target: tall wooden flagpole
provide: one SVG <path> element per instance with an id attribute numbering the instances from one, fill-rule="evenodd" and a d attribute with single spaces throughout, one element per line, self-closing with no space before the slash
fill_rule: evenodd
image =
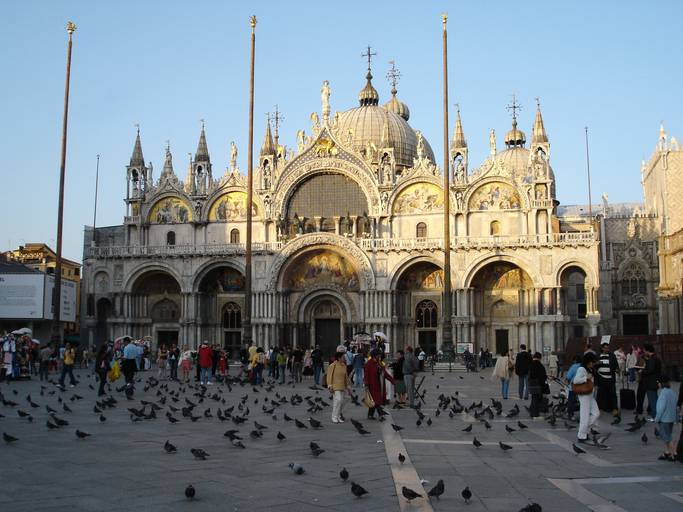
<path id="1" fill-rule="evenodd" d="M 61 318 L 61 287 L 62 265 L 62 242 L 63 220 L 65 175 L 67 140 L 68 110 L 69 101 L 70 79 L 72 48 L 72 35 L 76 29 L 76 25 L 69 20 L 66 27 L 68 35 L 66 74 L 62 133 L 58 209 L 56 251 L 56 262 L 54 276 L 54 285 L 52 299 L 53 312 L 52 327 L 52 340 L 61 344 L 62 339 Z"/>
<path id="2" fill-rule="evenodd" d="M 96 246 L 96 219 L 97 211 L 98 191 L 99 169 L 100 156 L 101 155 L 97 154 L 96 171 L 96 179 L 95 186 L 94 203 L 93 226 L 93 232 L 91 244 L 92 248 Z"/>
<path id="3" fill-rule="evenodd" d="M 590 167 L 589 155 L 588 132 L 588 128 L 586 125 L 585 130 L 585 137 L 586 159 L 587 174 L 588 188 L 588 201 L 589 219 L 591 230 L 593 232 L 593 226 L 592 203 L 591 182 Z"/>
<path id="4" fill-rule="evenodd" d="M 451 358 L 454 353 L 451 325 L 452 326 L 451 318 L 452 314 L 451 287 L 450 242 L 450 215 L 449 150 L 448 115 L 448 79 L 447 56 L 447 14 L 442 14 L 443 38 L 443 143 L 444 156 L 443 165 L 443 192 L 444 216 L 443 223 L 444 251 L 444 264 L 442 334 L 442 344 L 441 348 L 444 354 Z"/>
<path id="5" fill-rule="evenodd" d="M 252 342 L 252 329 L 251 325 L 252 297 L 252 219 L 253 197 L 253 132 L 254 110 L 254 72 L 255 50 L 255 27 L 257 22 L 256 17 L 252 15 L 250 18 L 251 34 L 251 53 L 250 76 L 249 101 L 249 125 L 248 146 L 247 205 L 246 245 L 245 264 L 245 299 L 243 325 L 243 342 L 249 347 Z"/>

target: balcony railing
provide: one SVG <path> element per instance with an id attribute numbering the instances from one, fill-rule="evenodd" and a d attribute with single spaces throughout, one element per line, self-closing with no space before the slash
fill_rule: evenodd
<path id="1" fill-rule="evenodd" d="M 451 246 L 453 250 L 469 250 L 501 248 L 530 248 L 535 247 L 593 245 L 597 240 L 596 233 L 583 232 L 579 233 L 560 233 L 529 235 L 474 237 L 452 237 Z M 90 258 L 120 258 L 189 256 L 187 255 L 206 256 L 218 255 L 225 256 L 245 254 L 246 247 L 244 243 L 236 244 L 217 244 L 149 246 L 114 246 L 90 247 L 86 249 L 86 256 Z M 443 238 L 416 238 L 410 239 L 388 238 L 351 238 L 362 249 L 368 251 L 388 251 L 443 250 Z M 289 241 L 265 242 L 254 242 L 252 246 L 254 253 L 273 253 L 279 251 Z"/>

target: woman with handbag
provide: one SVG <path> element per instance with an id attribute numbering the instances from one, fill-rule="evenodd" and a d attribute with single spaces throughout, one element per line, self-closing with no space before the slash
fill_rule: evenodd
<path id="1" fill-rule="evenodd" d="M 377 410 L 379 415 L 384 414 L 381 407 L 384 403 L 384 388 L 383 383 L 384 379 L 388 380 L 393 384 L 395 384 L 394 378 L 388 373 L 380 361 L 381 350 L 374 348 L 370 353 L 370 359 L 365 363 L 364 370 L 365 395 L 364 401 L 368 407 L 367 419 L 375 419 L 374 414 Z"/>
<path id="2" fill-rule="evenodd" d="M 509 351 L 507 355 L 499 354 L 496 359 L 496 363 L 491 378 L 494 379 L 498 378 L 501 382 L 502 399 L 508 399 L 509 384 L 514 367 L 514 363 L 512 360 L 512 351 Z"/>
<path id="3" fill-rule="evenodd" d="M 578 398 L 580 406 L 580 422 L 578 432 L 578 443 L 588 443 L 588 433 L 591 427 L 595 424 L 599 417 L 600 413 L 597 403 L 593 396 L 594 380 L 593 372 L 593 367 L 597 360 L 597 356 L 592 352 L 586 352 L 583 357 L 581 365 L 577 370 L 572 383 L 572 389 L 574 393 Z"/>

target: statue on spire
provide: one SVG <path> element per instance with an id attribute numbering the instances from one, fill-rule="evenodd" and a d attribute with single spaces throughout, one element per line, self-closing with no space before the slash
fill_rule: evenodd
<path id="1" fill-rule="evenodd" d="M 326 122 L 329 120 L 330 108 L 329 97 L 330 99 L 331 90 L 329 86 L 329 81 L 324 79 L 321 90 L 322 111 L 323 121 Z"/>
<path id="2" fill-rule="evenodd" d="M 490 155 L 495 156 L 497 151 L 497 147 L 496 141 L 495 130 L 491 128 L 490 132 L 489 137 Z"/>

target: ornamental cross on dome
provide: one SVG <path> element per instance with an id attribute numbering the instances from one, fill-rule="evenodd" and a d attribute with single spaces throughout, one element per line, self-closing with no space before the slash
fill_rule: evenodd
<path id="1" fill-rule="evenodd" d="M 388 62 L 391 66 L 391 67 L 386 76 L 392 86 L 392 90 L 396 89 L 397 82 L 401 79 L 401 75 L 400 71 L 396 68 L 394 59 Z"/>
<path id="2" fill-rule="evenodd" d="M 369 44 L 367 47 L 367 52 L 361 54 L 361 57 L 363 57 L 367 58 L 368 62 L 368 71 L 372 70 L 371 69 L 371 59 L 372 57 L 377 55 L 377 53 L 371 51 L 371 47 Z"/>
<path id="3" fill-rule="evenodd" d="M 512 112 L 512 115 L 513 121 L 516 121 L 516 117 L 517 111 L 521 111 L 522 109 L 521 104 L 517 103 L 515 94 L 513 92 L 512 99 L 512 103 L 506 107 L 507 110 Z"/>

